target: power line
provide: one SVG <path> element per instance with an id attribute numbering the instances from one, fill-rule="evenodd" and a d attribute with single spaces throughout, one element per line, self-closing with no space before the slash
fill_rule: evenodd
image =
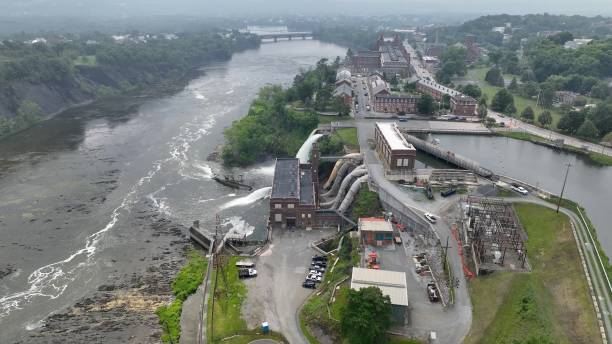
<path id="1" fill-rule="evenodd" d="M 565 188 L 568 175 L 570 167 L 572 166 L 571 163 L 568 162 L 564 180 L 560 196 L 559 197 L 557 204 L 557 208 L 556 211 L 558 214 L 559 210 L 561 201 L 563 197 L 564 190 Z"/>

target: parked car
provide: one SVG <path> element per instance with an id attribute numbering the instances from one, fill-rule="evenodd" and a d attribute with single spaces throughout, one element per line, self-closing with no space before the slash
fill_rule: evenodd
<path id="1" fill-rule="evenodd" d="M 314 260 L 313 258 L 311 265 L 319 265 L 324 267 L 327 266 L 327 261 L 321 260 Z"/>
<path id="2" fill-rule="evenodd" d="M 319 266 L 311 266 L 311 268 L 309 269 L 322 273 L 326 272 L 325 271 L 325 267 Z"/>
<path id="3" fill-rule="evenodd" d="M 315 282 L 310 280 L 307 280 L 303 282 L 302 286 L 305 288 L 314 289 L 316 288 L 316 284 Z"/>
<path id="4" fill-rule="evenodd" d="M 328 257 L 323 255 L 316 255 L 318 256 L 313 256 L 312 258 L 313 262 L 315 260 L 327 261 L 328 259 Z"/>
<path id="5" fill-rule="evenodd" d="M 441 196 L 444 197 L 448 197 L 456 193 L 456 189 L 452 188 L 450 188 L 445 190 L 444 190 L 440 192 Z"/>
<path id="6" fill-rule="evenodd" d="M 257 271 L 256 269 L 248 268 L 241 268 L 238 270 L 239 278 L 257 277 Z"/>
<path id="7" fill-rule="evenodd" d="M 435 224 L 437 221 L 437 217 L 430 213 L 425 213 L 424 216 L 430 223 Z"/>
<path id="8" fill-rule="evenodd" d="M 322 272 L 315 270 L 309 270 L 309 273 L 307 274 L 311 275 L 322 276 Z"/>
<path id="9" fill-rule="evenodd" d="M 528 193 L 528 192 L 524 187 L 520 186 L 512 186 L 512 189 L 517 192 L 523 195 L 527 195 Z"/>
<path id="10" fill-rule="evenodd" d="M 322 278 L 321 276 L 313 275 L 314 274 L 309 274 L 306 278 L 306 280 L 308 280 L 316 282 L 321 282 Z"/>
<path id="11" fill-rule="evenodd" d="M 407 122 L 408 120 L 408 119 L 404 117 L 400 117 L 402 118 L 399 118 L 399 122 Z"/>
<path id="12" fill-rule="evenodd" d="M 427 286 L 427 291 L 430 302 L 437 302 L 440 300 L 440 296 L 439 292 L 434 283 L 429 283 Z"/>

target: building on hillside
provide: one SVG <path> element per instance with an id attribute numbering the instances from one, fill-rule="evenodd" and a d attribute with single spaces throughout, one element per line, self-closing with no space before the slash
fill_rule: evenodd
<path id="1" fill-rule="evenodd" d="M 409 316 L 409 309 L 408 290 L 406 276 L 405 272 L 398 272 L 394 271 L 370 269 L 355 267 L 352 269 L 351 284 L 351 289 L 355 290 L 359 290 L 363 288 L 376 287 L 380 289 L 383 295 L 389 297 L 393 309 L 392 318 L 396 323 L 403 324 L 407 323 Z"/>
<path id="2" fill-rule="evenodd" d="M 412 144 L 408 143 L 400 131 L 396 123 L 390 122 L 377 122 L 375 126 L 375 138 L 376 151 L 386 170 L 412 170 L 414 167 L 416 156 L 416 150 Z"/>
<path id="3" fill-rule="evenodd" d="M 577 38 L 570 41 L 565 42 L 564 47 L 564 48 L 569 49 L 578 49 L 590 43 L 590 42 L 594 40 L 592 39 Z"/>
<path id="4" fill-rule="evenodd" d="M 568 105 L 573 106 L 576 99 L 579 95 L 580 94 L 570 91 L 556 91 L 554 92 L 553 101 L 553 105 L 555 106 Z"/>
<path id="5" fill-rule="evenodd" d="M 476 42 L 476 36 L 472 35 L 466 35 L 464 39 L 464 44 L 467 50 L 467 58 L 466 58 L 468 63 L 472 63 L 479 59 L 482 55 L 482 51 L 478 44 Z"/>
<path id="6" fill-rule="evenodd" d="M 381 218 L 359 218 L 358 225 L 358 229 L 361 240 L 364 245 L 377 246 L 387 246 L 393 244 L 393 228 L 392 223 Z"/>
<path id="7" fill-rule="evenodd" d="M 450 99 L 450 105 L 451 113 L 460 116 L 474 116 L 476 113 L 477 103 L 476 99 L 466 95 L 460 93 L 453 95 Z"/>

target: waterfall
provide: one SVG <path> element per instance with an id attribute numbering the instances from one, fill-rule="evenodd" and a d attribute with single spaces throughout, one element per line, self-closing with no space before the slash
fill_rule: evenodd
<path id="1" fill-rule="evenodd" d="M 271 191 L 271 187 L 265 187 L 256 190 L 249 194 L 249 195 L 232 200 L 220 206 L 220 209 L 223 210 L 232 207 L 249 205 L 254 203 L 257 201 L 270 196 Z"/>
<path id="2" fill-rule="evenodd" d="M 312 144 L 318 140 L 324 134 L 313 134 L 305 141 L 297 153 L 295 157 L 299 159 L 300 163 L 308 163 L 312 146 Z"/>

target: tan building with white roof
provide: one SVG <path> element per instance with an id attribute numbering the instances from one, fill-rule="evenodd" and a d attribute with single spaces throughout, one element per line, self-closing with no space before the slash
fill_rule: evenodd
<path id="1" fill-rule="evenodd" d="M 395 122 L 377 122 L 375 126 L 375 137 L 376 151 L 386 170 L 410 170 L 414 169 L 416 154 L 416 150 L 412 144 L 408 143 L 399 130 Z"/>
<path id="2" fill-rule="evenodd" d="M 380 289 L 383 295 L 389 296 L 393 309 L 394 318 L 399 322 L 406 323 L 407 319 L 409 302 L 408 297 L 408 292 L 406 276 L 405 272 L 400 272 L 384 270 L 378 270 L 354 267 L 352 271 L 351 285 L 351 289 L 357 290 L 370 287 L 376 287 Z"/>

